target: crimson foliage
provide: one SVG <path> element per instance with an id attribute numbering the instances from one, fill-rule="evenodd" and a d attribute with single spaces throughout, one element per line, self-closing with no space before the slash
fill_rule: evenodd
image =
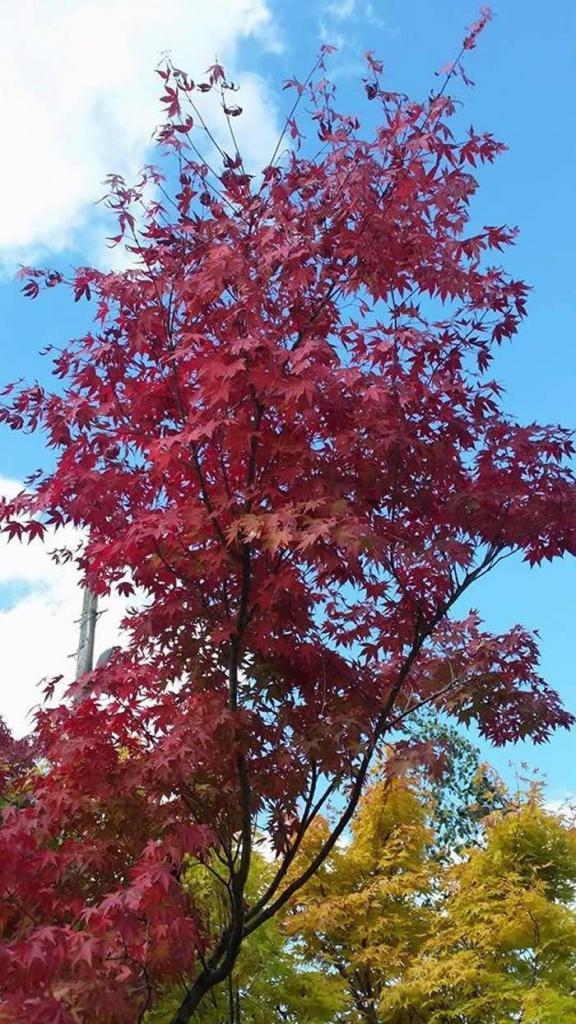
<path id="1" fill-rule="evenodd" d="M 495 346 L 517 333 L 528 289 L 490 260 L 515 237 L 507 227 L 469 228 L 475 165 L 492 162 L 504 147 L 486 132 L 455 137 L 448 126 L 455 106 L 444 89 L 423 103 L 389 92 L 381 85 L 381 64 L 368 54 L 364 90 L 379 114 L 376 130 L 364 133 L 357 117 L 339 114 L 322 55 L 309 82 L 288 82 L 296 95 L 283 140 L 262 175 L 249 175 L 235 144 L 232 88 L 218 64 L 199 85 L 169 64 L 160 70 L 168 119 L 158 134 L 161 168 L 147 167 L 135 187 L 112 175 L 108 200 L 133 267 L 113 274 L 82 267 L 68 281 L 58 272 L 25 270 L 27 296 L 58 285 L 95 305 L 93 330 L 56 351 L 53 373 L 64 385 L 9 389 L 0 416 L 12 429 L 42 430 L 57 455 L 56 468 L 1 508 L 1 526 L 10 536 L 30 538 L 67 523 L 82 528 L 86 539 L 76 561 L 97 594 L 143 592 L 146 602 L 127 619 L 130 643 L 107 664 L 70 688 L 68 701 L 38 716 L 39 769 L 24 771 L 26 797 L 7 805 L 0 834 L 0 1019 L 36 1024 L 139 1021 L 164 984 L 187 983 L 173 1023 L 188 1021 L 205 993 L 229 973 L 243 937 L 271 915 L 304 880 L 288 870 L 308 825 L 333 793 L 340 792 L 331 838 L 308 870 L 316 868 L 350 820 L 376 746 L 424 704 L 478 726 L 496 744 L 529 735 L 540 742 L 571 719 L 538 672 L 536 639 L 519 626 L 500 636 L 490 635 L 474 612 L 457 619 L 453 606 L 475 581 L 513 551 L 533 564 L 575 550 L 575 487 L 567 462 L 572 439 L 561 427 L 521 426 L 501 406 L 499 384 L 488 375 Z M 214 850 L 228 919 L 221 935 L 210 935 L 181 873 L 185 864 Z M 244 893 L 255 826 L 266 830 L 280 858 L 278 876 L 257 905 L 248 906 Z M 211 134 L 195 97 L 208 90 L 220 97 L 231 146 Z M 320 149 L 301 145 L 299 110 L 308 105 Z M 463 43 L 471 50 L 487 12 Z M 446 71 L 448 82 L 462 71 L 459 60 Z M 209 161 L 197 155 L 204 141 L 211 149 Z"/>

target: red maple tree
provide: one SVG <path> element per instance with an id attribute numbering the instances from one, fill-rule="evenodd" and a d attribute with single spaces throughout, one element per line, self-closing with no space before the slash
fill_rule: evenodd
<path id="1" fill-rule="evenodd" d="M 37 718 L 35 767 L 12 772 L 0 836 L 0 1020 L 36 1024 L 140 1021 L 164 984 L 182 983 L 182 1000 L 172 1024 L 188 1022 L 207 991 L 230 973 L 243 938 L 273 914 L 319 864 L 350 821 L 378 744 L 401 734 L 412 711 L 426 705 L 478 726 L 496 744 L 529 735 L 539 742 L 572 720 L 539 673 L 536 641 L 520 627 L 492 636 L 473 612 L 458 620 L 453 607 L 473 583 L 514 551 L 533 564 L 575 549 L 575 485 L 567 461 L 573 441 L 562 427 L 521 426 L 502 409 L 499 384 L 488 375 L 494 347 L 514 335 L 525 312 L 526 286 L 489 261 L 491 253 L 513 242 L 514 232 L 501 226 L 469 230 L 475 164 L 492 161 L 504 147 L 487 133 L 454 137 L 448 124 L 455 108 L 444 86 L 462 72 L 460 58 L 446 70 L 443 89 L 421 103 L 383 88 L 380 63 L 369 54 L 364 89 L 380 115 L 374 132 L 364 133 L 357 117 L 339 114 L 322 55 L 307 83 L 288 82 L 297 95 L 276 153 L 260 176 L 251 176 L 236 148 L 231 84 L 217 64 L 199 84 L 169 64 L 160 69 L 168 118 L 158 135 L 161 170 L 147 166 L 135 187 L 111 176 L 108 199 L 134 267 L 114 274 L 83 267 L 69 281 L 57 272 L 25 270 L 27 296 L 59 284 L 95 304 L 94 329 L 56 352 L 54 392 L 37 385 L 9 390 L 0 417 L 13 429 L 42 430 L 57 453 L 56 468 L 1 507 L 1 526 L 11 536 L 31 538 L 68 523 L 81 528 L 87 540 L 74 558 L 96 594 L 142 592 L 146 599 L 127 619 L 129 642 L 109 663 L 73 685 L 65 702 Z M 221 935 L 209 934 L 182 876 L 185 865 L 210 854 L 229 910 Z M 256 906 L 246 903 L 245 886 L 256 829 L 267 833 L 278 855 L 278 875 Z M 331 837 L 302 877 L 290 870 L 303 835 L 335 794 Z M 230 133 L 229 153 L 203 119 L 197 93 L 217 92 Z M 320 149 L 302 143 L 298 111 L 308 104 Z M 488 16 L 485 11 L 463 43 L 470 50 Z"/>

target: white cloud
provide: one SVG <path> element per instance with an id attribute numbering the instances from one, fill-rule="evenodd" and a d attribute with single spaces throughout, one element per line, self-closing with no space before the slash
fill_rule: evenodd
<path id="1" fill-rule="evenodd" d="M 336 47 L 338 51 L 352 52 L 360 56 L 363 48 L 361 39 L 356 30 L 372 26 L 389 35 L 399 35 L 399 27 L 389 22 L 380 14 L 385 0 L 328 0 L 321 9 L 321 15 L 318 22 L 319 35 L 323 41 Z M 331 62 L 332 79 L 352 75 L 356 77 L 363 74 L 365 67 L 362 61 L 336 61 L 336 69 Z"/>
<path id="2" fill-rule="evenodd" d="M 17 736 L 29 731 L 31 722 L 30 711 L 41 702 L 40 680 L 61 674 L 69 681 L 73 678 L 82 596 L 76 572 L 70 565 L 57 566 L 47 553 L 54 547 L 75 546 L 79 535 L 71 529 L 61 530 L 44 544 L 36 541 L 29 545 L 0 538 L 0 649 L 2 661 L 2 677 L 0 681 L 0 715 Z M 96 635 L 96 655 L 118 642 L 120 621 L 127 603 L 117 598 L 110 598 L 102 602 Z M 21 489 L 17 482 L 0 479 L 0 493 L 10 495 Z"/>
<path id="3" fill-rule="evenodd" d="M 268 0 L 121 0 L 22 0 L 17 4 L 3 4 L 0 43 L 0 120 L 4 144 L 0 172 L 0 259 L 6 267 L 46 250 L 57 251 L 73 244 L 85 250 L 94 244 L 93 203 L 102 193 L 102 180 L 110 170 L 132 177 L 145 160 L 151 132 L 160 119 L 158 99 L 161 81 L 153 72 L 163 52 L 170 51 L 175 63 L 198 77 L 217 56 L 243 87 L 243 105 L 247 111 L 242 133 L 251 158 L 258 160 L 271 153 L 277 133 L 274 109 L 263 80 L 255 74 L 238 74 L 238 46 L 243 39 L 252 39 L 268 50 L 279 48 Z"/>
<path id="4" fill-rule="evenodd" d="M 356 4 L 356 0 L 332 0 L 326 7 L 326 13 L 335 19 L 341 21 L 345 20 L 353 14 Z"/>

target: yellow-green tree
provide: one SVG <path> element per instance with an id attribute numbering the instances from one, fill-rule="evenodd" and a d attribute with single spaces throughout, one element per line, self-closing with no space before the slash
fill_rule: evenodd
<path id="1" fill-rule="evenodd" d="M 576 830 L 568 820 L 546 809 L 539 789 L 534 787 L 485 820 L 477 845 L 461 852 L 451 863 L 437 857 L 433 832 L 428 823 L 431 809 L 420 788 L 406 779 L 381 780 L 368 791 L 361 804 L 349 844 L 339 847 L 299 896 L 285 925 L 309 962 L 341 975 L 349 995 L 349 1005 L 338 1019 L 359 1024 L 576 1024 Z M 311 857 L 322 836 L 310 836 L 303 855 Z"/>
<path id="2" fill-rule="evenodd" d="M 448 870 L 444 881 L 448 896 L 438 906 L 435 923 L 417 956 L 396 983 L 383 992 L 379 1008 L 380 1020 L 389 1024 L 456 1024 L 576 1024 L 576 913 L 573 902 L 576 892 L 576 828 L 559 815 L 547 811 L 538 788 L 534 788 L 511 809 L 496 816 L 486 824 L 484 846 L 471 851 L 465 859 Z"/>

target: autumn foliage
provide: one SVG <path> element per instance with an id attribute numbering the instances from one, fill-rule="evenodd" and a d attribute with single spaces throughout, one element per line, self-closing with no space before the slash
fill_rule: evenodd
<path id="1" fill-rule="evenodd" d="M 504 807 L 483 820 L 477 843 L 442 861 L 435 855 L 434 810 L 414 776 L 391 779 L 383 776 L 365 792 L 355 819 L 350 842 L 335 848 L 314 877 L 297 895 L 283 923 L 303 961 L 333 980 L 334 999 L 344 983 L 346 1002 L 332 1017 L 333 1024 L 496 1024 L 519 1020 L 528 1024 L 569 1024 L 576 1020 L 574 990 L 576 983 L 576 831 L 573 815 L 545 809 L 541 787 L 534 784 L 516 794 L 507 793 Z M 318 821 L 308 834 L 301 850 L 303 858 L 312 855 L 327 824 Z"/>
<path id="2" fill-rule="evenodd" d="M 41 431 L 57 456 L 54 471 L 35 475 L 21 495 L 1 506 L 1 527 L 11 538 L 32 538 L 69 523 L 85 538 L 74 557 L 93 592 L 144 595 L 126 622 L 130 642 L 107 665 L 73 684 L 64 703 L 39 715 L 35 741 L 43 769 L 26 778 L 27 796 L 5 808 L 0 837 L 0 1020 L 41 1024 L 136 1022 L 170 980 L 193 978 L 172 1023 L 188 1022 L 207 991 L 229 975 L 244 938 L 275 914 L 329 853 L 351 818 L 373 755 L 384 737 L 399 736 L 412 711 L 425 705 L 477 726 L 495 744 L 529 735 L 540 741 L 572 720 L 539 673 L 536 639 L 519 626 L 495 636 L 458 602 L 474 582 L 513 552 L 533 564 L 576 549 L 575 487 L 568 463 L 573 441 L 562 427 L 520 426 L 505 410 L 490 369 L 494 348 L 515 334 L 525 313 L 526 287 L 499 267 L 499 252 L 516 237 L 507 227 L 469 225 L 477 163 L 491 163 L 504 147 L 488 133 L 460 133 L 448 90 L 463 69 L 457 60 L 437 93 L 421 103 L 387 90 L 376 58 L 366 56 L 367 125 L 339 111 L 322 55 L 307 83 L 289 82 L 296 98 L 276 153 L 261 174 L 250 174 L 235 146 L 233 88 L 217 64 L 199 84 L 169 64 L 160 69 L 167 120 L 158 133 L 158 165 L 146 167 L 135 186 L 111 176 L 107 201 L 118 222 L 115 244 L 125 247 L 133 266 L 120 272 L 25 270 L 26 295 L 60 286 L 94 309 L 93 329 L 53 352 L 54 388 L 9 386 L 0 415 L 9 428 Z M 184 863 L 213 856 L 218 855 L 227 923 L 212 934 L 182 877 Z M 277 875 L 254 903 L 245 896 L 255 826 L 266 830 L 279 858 Z M 289 872 L 309 825 L 337 792 L 331 832 L 302 877 Z M 228 144 L 212 132 L 200 109 L 204 91 L 220 97 Z M 464 41 L 470 50 L 486 15 Z"/>

